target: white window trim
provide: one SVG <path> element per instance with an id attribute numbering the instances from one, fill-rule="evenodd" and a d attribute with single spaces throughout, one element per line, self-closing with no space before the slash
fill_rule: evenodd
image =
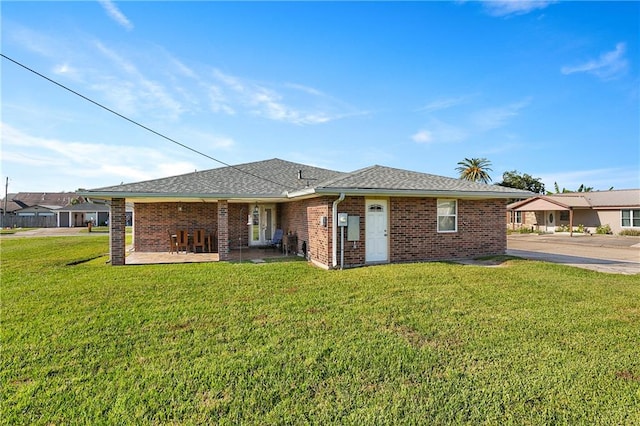
<path id="1" fill-rule="evenodd" d="M 458 232 L 458 199 L 436 199 L 436 225 L 437 233 L 454 233 Z M 455 214 L 451 215 L 441 216 L 444 217 L 449 217 L 454 216 L 454 230 L 440 230 L 439 227 L 440 222 L 439 219 L 441 217 L 438 212 L 438 204 L 441 202 L 451 202 L 452 200 L 455 204 Z"/>
<path id="2" fill-rule="evenodd" d="M 622 228 L 636 228 L 638 227 L 633 225 L 635 216 L 639 216 L 640 218 L 640 209 L 621 209 L 620 212 L 620 224 Z M 623 222 L 623 211 L 629 211 L 629 225 L 624 225 Z M 634 212 L 636 213 L 634 216 Z"/>
<path id="3" fill-rule="evenodd" d="M 512 215 L 511 217 L 512 223 L 518 224 L 522 224 L 523 223 L 522 218 L 522 211 L 511 211 Z"/>

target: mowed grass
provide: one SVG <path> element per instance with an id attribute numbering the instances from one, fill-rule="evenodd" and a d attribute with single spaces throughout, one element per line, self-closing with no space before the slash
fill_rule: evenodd
<path id="1" fill-rule="evenodd" d="M 610 275 L 550 264 L 513 259 L 493 268 L 445 263 L 390 265 L 339 271 L 322 271 L 299 261 L 267 264 L 183 264 L 113 267 L 106 264 L 107 235 L 1 240 L 2 303 L 1 424 L 283 424 L 640 424 L 640 281 L 637 276 Z"/>

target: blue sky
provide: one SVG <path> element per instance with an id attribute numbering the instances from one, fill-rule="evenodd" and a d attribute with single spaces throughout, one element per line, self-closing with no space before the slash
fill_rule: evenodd
<path id="1" fill-rule="evenodd" d="M 640 187 L 640 2 L 548 2 L 544 1 L 379 2 L 1 2 L 3 54 L 152 129 L 219 160 L 232 164 L 277 158 L 348 172 L 375 164 L 455 177 L 457 163 L 467 157 L 484 157 L 492 161 L 492 181 L 500 182 L 504 171 L 516 170 L 540 178 L 551 191 L 555 181 L 561 188 L 576 189 L 581 183 L 602 190 Z M 140 128 L 2 59 L 2 177 L 9 177 L 9 191 L 71 191 L 149 179 L 222 166 Z"/>

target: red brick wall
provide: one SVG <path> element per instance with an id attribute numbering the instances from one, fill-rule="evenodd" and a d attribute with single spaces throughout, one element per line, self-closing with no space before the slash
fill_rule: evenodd
<path id="1" fill-rule="evenodd" d="M 168 232 L 174 232 L 180 229 L 186 229 L 190 231 L 197 229 L 205 229 L 205 233 L 210 234 L 217 230 L 218 216 L 217 203 L 184 203 L 167 202 L 163 203 L 134 203 L 134 250 L 144 252 L 160 252 L 169 251 L 169 239 Z M 218 247 L 213 247 L 216 252 Z"/>
<path id="2" fill-rule="evenodd" d="M 395 198 L 389 198 L 389 262 L 402 262 L 473 257 L 504 253 L 506 249 L 506 229 L 504 219 L 506 204 L 505 200 L 458 200 L 458 233 L 437 233 L 437 211 L 435 198 Z M 169 250 L 168 230 L 204 228 L 209 233 L 217 230 L 218 203 L 136 203 L 135 208 L 135 250 L 140 251 L 153 251 L 160 252 Z M 332 203 L 338 197 L 321 197 L 277 205 L 276 222 L 278 228 L 298 235 L 298 251 L 302 251 L 302 242 L 306 241 L 309 258 L 318 264 L 330 267 L 332 263 Z M 360 241 L 348 242 L 345 228 L 344 266 L 359 266 L 365 264 L 365 197 L 348 197 L 338 205 L 338 211 L 360 217 Z M 228 238 L 230 250 L 248 246 L 248 234 L 247 217 L 250 205 L 228 203 Z M 326 226 L 321 223 L 321 217 L 327 217 Z M 338 264 L 340 261 L 340 246 L 338 246 Z M 340 229 L 336 243 L 340 244 Z"/>
<path id="3" fill-rule="evenodd" d="M 350 216 L 360 216 L 359 241 L 351 242 L 348 241 L 348 234 L 347 227 L 344 228 L 344 267 L 360 266 L 365 264 L 365 197 L 347 197 L 342 202 L 338 204 L 338 213 L 346 213 Z M 341 262 L 341 230 L 338 226 L 337 233 L 337 262 L 339 267 Z"/>
<path id="4" fill-rule="evenodd" d="M 229 203 L 229 249 L 238 249 L 241 247 L 245 248 L 248 246 L 249 230 L 247 223 L 249 211 L 253 208 L 246 204 L 241 204 Z"/>
<path id="5" fill-rule="evenodd" d="M 321 197 L 312 199 L 279 204 L 278 208 L 280 219 L 279 223 L 285 234 L 290 233 L 298 235 L 298 244 L 297 251 L 301 252 L 303 242 L 307 242 L 308 257 L 315 262 L 326 266 L 330 265 L 331 261 L 330 231 L 331 221 L 331 209 L 332 201 L 330 197 Z M 325 227 L 321 222 L 321 217 L 327 217 L 327 224 Z"/>
<path id="6" fill-rule="evenodd" d="M 506 207 L 506 200 L 458 200 L 458 231 L 453 233 L 437 233 L 437 198 L 390 198 L 390 262 L 399 262 L 477 257 L 504 253 L 506 249 L 506 229 L 504 223 L 504 214 Z"/>
<path id="7" fill-rule="evenodd" d="M 165 203 L 135 203 L 135 237 L 134 246 L 136 251 L 149 252 L 161 252 L 169 250 L 168 230 L 174 232 L 178 229 L 185 229 L 190 230 L 201 228 L 208 234 L 218 232 L 218 208 L 217 203 L 180 203 L 169 202 Z M 228 224 L 227 237 L 230 250 L 248 246 L 248 234 L 247 217 L 249 204 L 242 204 L 228 203 L 227 210 Z M 218 251 L 216 246 L 213 251 Z M 178 210 L 179 206 L 182 210 Z"/>
<path id="8" fill-rule="evenodd" d="M 109 226 L 110 228 L 110 257 L 111 265 L 120 266 L 125 264 L 126 240 L 126 217 L 125 198 L 116 198 L 111 200 L 111 206 L 110 208 L 111 218 Z"/>

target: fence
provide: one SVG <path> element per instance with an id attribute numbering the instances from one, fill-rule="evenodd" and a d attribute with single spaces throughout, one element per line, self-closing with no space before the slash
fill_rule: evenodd
<path id="1" fill-rule="evenodd" d="M 57 227 L 57 220 L 56 216 L 30 216 L 0 215 L 0 220 L 2 224 L 2 228 L 11 228 L 15 227 L 30 228 L 48 228 Z"/>

